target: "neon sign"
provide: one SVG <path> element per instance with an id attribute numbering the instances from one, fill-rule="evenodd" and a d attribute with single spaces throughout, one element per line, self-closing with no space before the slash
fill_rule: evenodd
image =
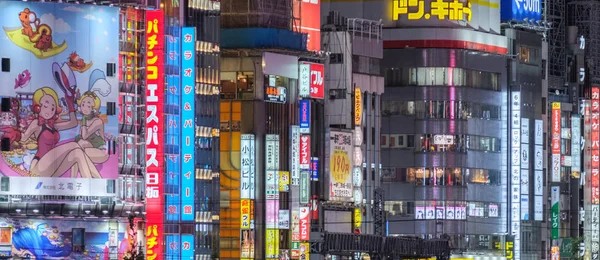
<path id="1" fill-rule="evenodd" d="M 471 3 L 469 2 L 464 3 L 458 0 L 449 1 L 441 0 L 433 0 L 429 1 L 421 0 L 393 0 L 393 13 L 392 20 L 399 20 L 401 16 L 407 16 L 407 20 L 416 20 L 436 18 L 439 20 L 464 21 L 462 20 L 471 21 L 472 16 Z M 426 14 L 426 5 L 429 5 L 430 12 Z"/>

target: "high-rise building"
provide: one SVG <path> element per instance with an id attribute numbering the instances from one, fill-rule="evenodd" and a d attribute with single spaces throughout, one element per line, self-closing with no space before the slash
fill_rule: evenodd
<path id="1" fill-rule="evenodd" d="M 126 255 L 139 254 L 151 259 L 212 259 L 218 248 L 218 213 L 219 165 L 214 143 L 218 145 L 218 55 L 219 5 L 211 1 L 189 2 L 187 6 L 174 2 L 118 1 L 94 1 L 54 3 L 3 1 L 0 5 L 5 16 L 0 22 L 7 36 L 2 39 L 0 83 L 14 87 L 1 88 L 2 112 L 6 120 L 0 135 L 2 139 L 2 195 L 6 198 L 2 215 L 4 239 L 0 250 L 4 256 L 44 258 L 49 257 L 72 258 L 121 259 Z"/>

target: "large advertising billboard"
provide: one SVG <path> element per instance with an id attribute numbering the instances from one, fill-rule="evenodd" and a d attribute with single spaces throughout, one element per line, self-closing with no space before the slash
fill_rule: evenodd
<path id="1" fill-rule="evenodd" d="M 501 21 L 516 21 L 520 22 L 525 19 L 530 20 L 533 22 L 540 20 L 542 11 L 541 4 L 542 1 L 538 0 L 502 0 L 501 7 Z"/>
<path id="2" fill-rule="evenodd" d="M 53 178 L 77 178 L 116 179 L 118 175 L 118 158 L 116 142 L 118 135 L 118 118 L 116 111 L 116 104 L 118 100 L 118 78 L 115 64 L 119 58 L 118 46 L 118 8 L 102 6 L 3 1 L 0 6 L 4 14 L 0 19 L 3 35 L 0 39 L 0 57 L 9 59 L 9 71 L 0 72 L 0 95 L 8 109 L 1 111 L 0 137 L 10 142 L 10 151 L 3 151 L 0 156 L 0 174 L 9 177 L 30 177 L 41 178 L 11 192 L 11 194 L 27 194 L 40 184 L 58 187 Z M 66 186 L 62 189 L 43 191 L 50 195 L 72 195 L 74 186 Z"/>
<path id="3" fill-rule="evenodd" d="M 351 200 L 353 196 L 352 163 L 353 155 L 352 132 L 346 132 L 331 130 L 329 133 L 329 140 L 328 144 L 329 158 L 328 164 L 326 168 L 329 172 L 328 179 L 329 177 L 329 191 L 328 196 L 330 200 Z"/>
<path id="4" fill-rule="evenodd" d="M 195 80 L 195 28 L 191 27 L 182 28 L 181 50 L 183 55 L 181 61 L 182 72 L 181 79 L 181 118 L 182 125 L 181 130 L 181 160 L 182 164 L 181 169 L 181 201 L 182 207 L 181 220 L 186 221 L 194 221 L 194 216 L 195 178 L 194 174 L 195 170 Z"/>
<path id="5" fill-rule="evenodd" d="M 111 255 L 115 255 L 121 260 L 126 253 L 132 250 L 130 240 L 132 234 L 125 223 L 119 223 L 99 221 L 67 221 L 53 220 L 0 218 L 0 245 L 8 245 L 8 250 L 0 249 L 0 254 L 7 256 L 11 255 L 16 258 L 23 259 L 110 259 Z M 86 250 L 72 250 L 84 245 Z"/>
<path id="6" fill-rule="evenodd" d="M 303 33 L 307 34 L 307 50 L 312 51 L 320 51 L 321 38 L 321 34 L 320 30 L 321 26 L 321 0 L 298 0 L 294 2 L 294 16 L 300 18 L 299 24 L 295 24 L 296 29 Z"/>

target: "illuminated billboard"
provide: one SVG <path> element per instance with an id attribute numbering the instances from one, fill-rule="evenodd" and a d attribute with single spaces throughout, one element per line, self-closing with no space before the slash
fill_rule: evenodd
<path id="1" fill-rule="evenodd" d="M 148 258 L 163 256 L 163 249 L 162 245 L 163 233 L 164 196 L 163 191 L 164 179 L 163 181 L 164 167 L 164 121 L 163 113 L 164 97 L 164 81 L 163 77 L 164 67 L 164 27 L 163 12 L 159 10 L 157 11 L 146 11 L 146 17 L 148 21 L 146 32 L 146 47 L 147 51 L 146 56 L 146 122 L 145 126 L 146 148 L 146 153 L 145 157 L 146 161 L 146 225 L 147 229 L 146 236 L 146 254 Z"/>
<path id="2" fill-rule="evenodd" d="M 182 211 L 181 220 L 186 221 L 193 221 L 194 217 L 195 175 L 194 177 L 195 167 L 195 112 L 195 28 L 191 27 L 184 27 L 182 31 L 181 49 L 182 53 L 181 97 L 181 125 L 181 154 L 182 160 L 181 173 L 181 197 Z"/>
<path id="3" fill-rule="evenodd" d="M 11 246 L 20 250 L 12 250 L 12 256 L 21 259 L 109 259 L 111 253 L 122 255 L 126 254 L 131 248 L 131 235 L 130 230 L 125 223 L 97 221 L 71 221 L 31 219 L 0 218 L 0 245 L 8 245 L 8 251 L 1 250 L 2 254 L 9 255 Z M 85 250 L 78 252 L 72 248 L 81 247 L 85 243 Z"/>
<path id="4" fill-rule="evenodd" d="M 525 19 L 537 20 L 541 20 L 541 16 L 542 12 L 541 3 L 543 1 L 537 0 L 502 0 L 501 9 L 501 21 L 511 21 L 509 20 L 517 21 L 522 21 Z"/>
<path id="5" fill-rule="evenodd" d="M 560 158 L 561 148 L 561 104 L 558 102 L 552 102 L 552 119 L 551 123 L 552 125 L 551 138 L 552 142 L 551 146 L 552 158 L 551 167 L 552 165 L 551 178 L 551 182 L 560 182 L 561 180 Z"/>
<path id="6" fill-rule="evenodd" d="M 296 25 L 295 24 L 296 29 L 302 33 L 307 34 L 307 50 L 312 51 L 320 51 L 321 38 L 321 34 L 320 30 L 321 26 L 321 0 L 299 0 L 294 2 L 294 16 L 300 18 L 300 22 Z"/>
<path id="7" fill-rule="evenodd" d="M 74 195 L 73 185 L 58 188 L 60 181 L 51 179 L 57 177 L 74 178 L 114 179 L 118 177 L 118 156 L 116 142 L 118 135 L 118 117 L 115 110 L 118 97 L 118 79 L 115 64 L 119 58 L 118 27 L 119 12 L 117 8 L 102 6 L 2 1 L 0 5 L 4 14 L 0 19 L 3 35 L 0 39 L 0 57 L 9 58 L 10 67 L 8 72 L 0 72 L 0 94 L 9 105 L 10 110 L 1 112 L 0 136 L 10 142 L 10 151 L 2 152 L 0 162 L 0 172 L 7 177 L 35 177 L 36 181 L 25 182 L 10 194 L 29 194 L 33 189 L 44 195 Z M 55 190 L 41 191 L 42 186 L 55 186 Z M 93 187 L 105 188 L 106 184 L 99 181 Z M 91 193 L 92 186 L 87 186 L 84 192 Z"/>
<path id="8" fill-rule="evenodd" d="M 329 160 L 326 160 L 326 168 L 329 172 L 328 176 L 329 182 L 328 188 L 329 186 L 328 198 L 331 200 L 345 200 L 350 201 L 353 197 L 353 183 L 352 166 L 353 152 L 352 133 L 339 131 L 330 131 L 328 135 L 328 144 Z"/>

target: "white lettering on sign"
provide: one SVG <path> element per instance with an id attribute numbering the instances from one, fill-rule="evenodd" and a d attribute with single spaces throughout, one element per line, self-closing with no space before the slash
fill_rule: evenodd
<path id="1" fill-rule="evenodd" d="M 540 13 L 540 1 L 538 0 L 515 0 L 515 1 L 517 8 L 517 9 L 521 9 L 521 2 L 523 5 L 523 10 L 536 13 Z"/>

